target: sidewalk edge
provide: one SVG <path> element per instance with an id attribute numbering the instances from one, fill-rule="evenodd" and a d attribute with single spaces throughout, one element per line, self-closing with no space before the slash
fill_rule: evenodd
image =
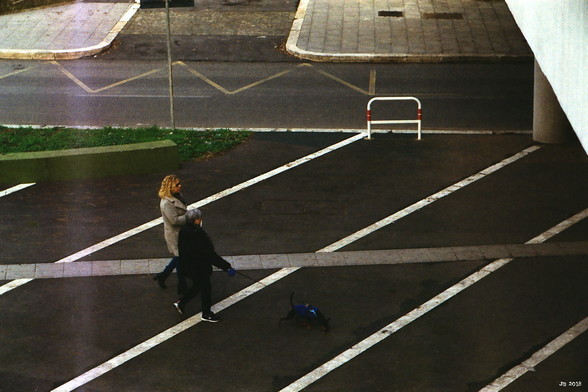
<path id="1" fill-rule="evenodd" d="M 533 59 L 532 55 L 488 54 L 421 54 L 417 53 L 407 54 L 361 53 L 333 53 L 309 51 L 298 46 L 298 42 L 310 0 L 300 0 L 285 47 L 286 51 L 291 55 L 301 59 L 319 62 L 374 62 L 424 63 L 463 62 L 527 62 Z"/>
<path id="2" fill-rule="evenodd" d="M 130 7 L 101 42 L 99 44 L 83 48 L 71 49 L 50 50 L 20 49 L 0 49 L 0 59 L 6 59 L 37 60 L 68 60 L 81 58 L 97 54 L 108 48 L 126 24 L 133 16 L 140 7 L 140 3 L 133 3 Z"/>

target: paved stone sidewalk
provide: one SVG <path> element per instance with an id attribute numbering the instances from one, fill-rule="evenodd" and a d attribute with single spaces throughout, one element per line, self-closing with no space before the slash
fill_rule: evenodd
<path id="1" fill-rule="evenodd" d="M 301 0 L 295 16 L 290 12 L 258 12 L 199 10 L 172 11 L 172 35 L 287 35 L 293 17 L 286 46 L 288 52 L 300 58 L 318 61 L 400 61 L 422 62 L 530 60 L 532 55 L 504 0 Z M 0 16 L 0 58 L 19 59 L 70 59 L 93 55 L 107 48 L 127 23 L 125 34 L 163 34 L 165 25 L 161 10 L 143 10 L 133 18 L 139 7 L 138 3 L 78 2 Z"/>
<path id="2" fill-rule="evenodd" d="M 518 28 L 505 2 L 493 0 L 301 0 L 287 45 L 287 50 L 295 56 L 316 61 L 398 61 L 431 62 L 476 60 L 481 61 L 492 61 L 520 59 L 530 59 L 532 54 L 522 34 Z"/>
<path id="3" fill-rule="evenodd" d="M 37 59 L 41 60 L 64 59 L 73 59 L 98 53 L 108 47 L 127 22 L 134 14 L 139 7 L 137 3 L 74 3 L 37 9 L 6 15 L 0 15 L 0 58 L 13 59 Z"/>
<path id="4" fill-rule="evenodd" d="M 326 267 L 339 266 L 442 262 L 491 260 L 507 258 L 541 257 L 554 256 L 588 255 L 588 240 L 577 242 L 544 243 L 536 244 L 515 244 L 476 246 L 405 249 L 338 252 L 228 256 L 224 257 L 238 270 L 263 269 L 273 269 L 289 267 Z M 0 280 L 79 277 L 90 276 L 153 274 L 160 272 L 169 261 L 168 257 L 165 259 L 94 261 L 86 261 L 70 263 L 51 263 L 0 265 Z"/>

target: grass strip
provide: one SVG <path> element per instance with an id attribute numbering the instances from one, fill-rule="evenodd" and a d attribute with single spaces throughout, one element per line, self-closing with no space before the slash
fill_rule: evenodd
<path id="1" fill-rule="evenodd" d="M 29 127 L 11 128 L 0 126 L 0 154 L 20 152 L 32 152 L 120 145 L 165 140 L 171 140 L 177 144 L 181 161 L 188 161 L 196 159 L 207 158 L 231 149 L 249 138 L 252 132 L 245 130 L 214 129 L 202 131 L 179 129 L 167 129 L 154 126 L 146 128 L 118 128 L 108 127 L 96 129 L 82 129 L 57 127 L 53 128 L 37 128 Z"/>

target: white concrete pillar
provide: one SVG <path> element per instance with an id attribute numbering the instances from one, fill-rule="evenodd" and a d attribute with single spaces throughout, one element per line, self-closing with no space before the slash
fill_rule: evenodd
<path id="1" fill-rule="evenodd" d="M 538 142 L 543 143 L 554 144 L 563 143 L 572 139 L 574 135 L 573 130 L 548 80 L 545 76 L 536 60 L 535 59 L 534 80 L 533 128 L 533 139 Z"/>

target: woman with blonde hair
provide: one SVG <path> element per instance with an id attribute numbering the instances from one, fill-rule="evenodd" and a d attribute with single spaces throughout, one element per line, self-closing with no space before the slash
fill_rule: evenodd
<path id="1" fill-rule="evenodd" d="M 164 235 L 169 252 L 173 255 L 172 259 L 162 272 L 158 273 L 153 279 L 156 280 L 161 288 L 166 288 L 165 282 L 167 278 L 177 266 L 179 260 L 178 239 L 180 229 L 185 225 L 186 221 L 185 215 L 187 211 L 186 202 L 181 192 L 181 180 L 175 175 L 167 175 L 162 181 L 158 194 L 160 198 L 160 210 L 162 215 L 164 226 Z M 178 292 L 182 293 L 186 286 L 184 278 L 178 272 Z"/>

